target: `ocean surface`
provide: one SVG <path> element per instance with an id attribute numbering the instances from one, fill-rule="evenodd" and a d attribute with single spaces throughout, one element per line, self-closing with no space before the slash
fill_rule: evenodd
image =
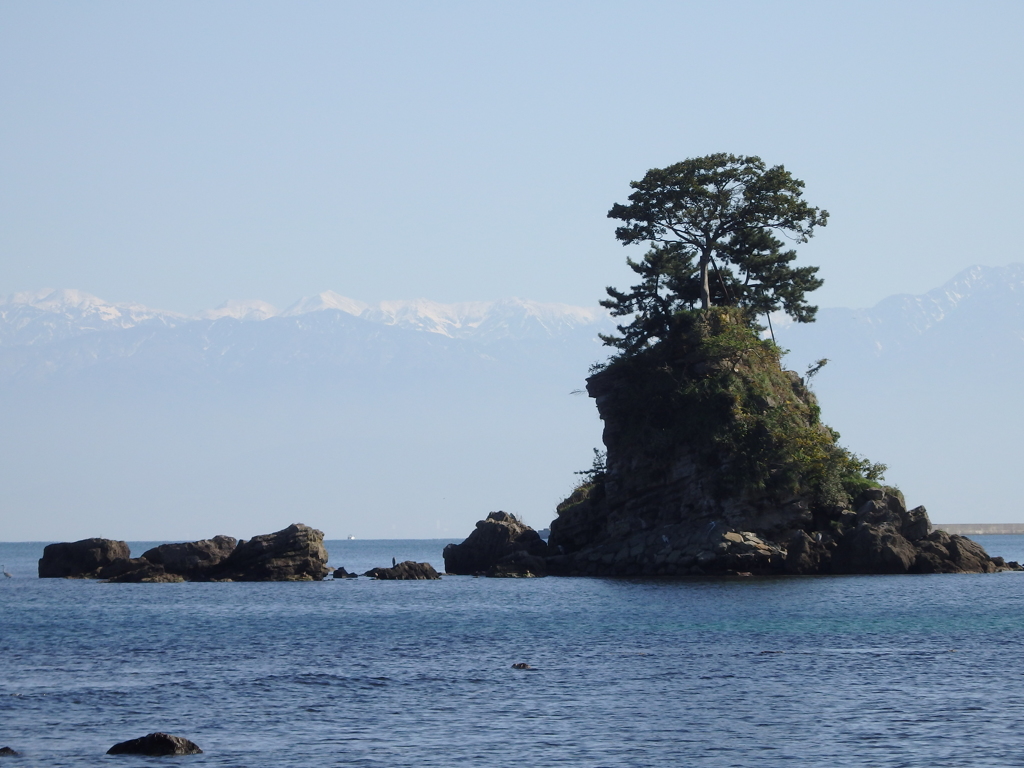
<path id="1" fill-rule="evenodd" d="M 303 768 L 326 766 L 538 766 L 1024 766 L 1024 574 L 746 578 L 674 582 L 568 578 L 511 580 L 448 576 L 438 582 L 381 582 L 365 579 L 313 583 L 123 584 L 35 578 L 41 543 L 0 544 L 0 559 L 14 578 L 0 578 L 0 741 L 25 755 L 0 761 L 3 766 L 153 766 L 167 761 L 103 754 L 114 743 L 160 730 L 193 739 L 205 754 L 171 760 L 174 765 Z M 441 570 L 443 541 L 327 541 L 332 565 L 360 571 L 398 558 L 430 562 Z M 991 554 L 1024 562 L 1024 536 L 976 536 Z M 132 543 L 136 555 L 152 543 Z"/>

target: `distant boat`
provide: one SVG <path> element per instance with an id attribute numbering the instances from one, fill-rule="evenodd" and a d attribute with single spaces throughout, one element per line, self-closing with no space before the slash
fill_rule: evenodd
<path id="1" fill-rule="evenodd" d="M 347 540 L 355 540 L 355 536 L 351 535 L 350 534 L 347 538 Z"/>

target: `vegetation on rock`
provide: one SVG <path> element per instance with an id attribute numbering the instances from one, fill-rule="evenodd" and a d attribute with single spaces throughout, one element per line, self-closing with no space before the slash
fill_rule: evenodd
<path id="1" fill-rule="evenodd" d="M 614 204 L 607 216 L 624 221 L 614 234 L 625 245 L 648 241 L 652 249 L 639 262 L 627 259 L 628 264 L 643 280 L 626 291 L 608 287 L 609 298 L 601 302 L 616 316 L 630 316 L 632 322 L 619 328 L 622 337 L 608 336 L 605 341 L 629 354 L 674 337 L 686 309 L 737 306 L 762 314 L 782 309 L 799 322 L 812 322 L 817 308 L 806 303 L 805 294 L 822 286 L 815 267 L 791 267 L 797 251 L 785 249 L 779 234 L 801 244 L 808 241 L 817 226 L 826 226 L 828 213 L 802 200 L 803 184 L 781 166 L 767 167 L 760 158 L 720 153 L 686 160 L 662 169 L 650 169 L 641 181 L 633 181 L 629 204 Z"/>

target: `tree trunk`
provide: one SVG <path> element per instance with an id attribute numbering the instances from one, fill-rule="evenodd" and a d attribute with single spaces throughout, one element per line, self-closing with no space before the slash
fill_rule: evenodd
<path id="1" fill-rule="evenodd" d="M 709 271 L 710 253 L 701 254 L 700 265 L 700 282 L 701 280 L 700 294 L 702 309 L 705 310 L 709 309 L 711 303 L 709 285 Z"/>

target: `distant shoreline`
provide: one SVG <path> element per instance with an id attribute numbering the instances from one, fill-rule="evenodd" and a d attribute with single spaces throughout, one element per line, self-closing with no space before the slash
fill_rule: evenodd
<path id="1" fill-rule="evenodd" d="M 1017 523 L 997 524 L 941 524 L 937 523 L 932 526 L 932 530 L 942 530 L 949 534 L 964 535 L 1013 535 L 1024 534 L 1024 524 Z"/>

